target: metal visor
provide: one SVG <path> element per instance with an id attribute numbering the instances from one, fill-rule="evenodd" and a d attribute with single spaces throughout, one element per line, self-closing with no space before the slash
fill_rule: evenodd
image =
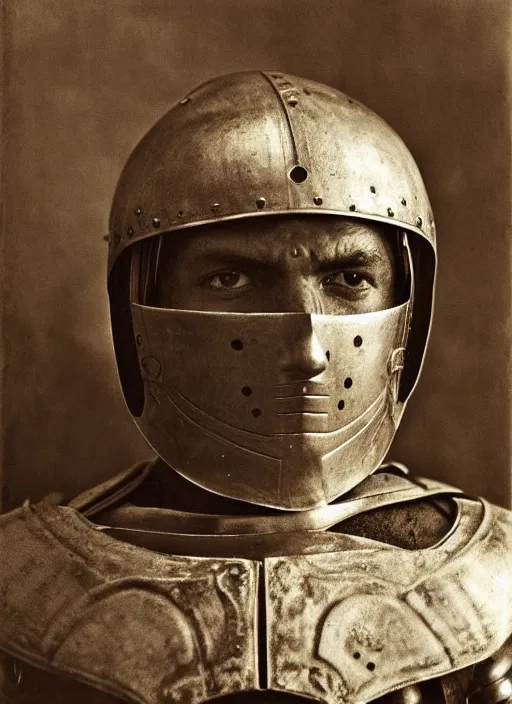
<path id="1" fill-rule="evenodd" d="M 143 412 L 135 421 L 156 452 L 175 470 L 195 483 L 215 493 L 256 504 L 291 510 L 309 509 L 328 502 L 350 490 L 378 467 L 389 447 L 404 408 L 397 398 L 409 317 L 409 302 L 394 308 L 376 312 L 342 316 L 298 313 L 252 314 L 185 311 L 158 308 L 132 303 L 132 314 L 145 395 Z"/>

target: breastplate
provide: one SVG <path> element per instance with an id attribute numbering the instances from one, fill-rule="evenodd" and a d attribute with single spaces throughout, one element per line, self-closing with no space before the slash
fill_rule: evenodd
<path id="1" fill-rule="evenodd" d="M 100 530 L 72 508 L 29 504 L 0 518 L 2 542 L 0 574 L 0 649 L 37 667 L 68 676 L 127 701 L 142 704 L 200 704 L 223 695 L 266 688 L 328 704 L 369 701 L 411 684 L 454 672 L 490 657 L 512 633 L 512 522 L 509 512 L 483 502 L 458 498 L 458 518 L 450 534 L 432 548 L 410 551 L 343 534 L 310 533 L 301 537 L 301 554 L 274 555 L 258 560 L 223 557 L 191 557 L 166 555 L 118 540 Z"/>

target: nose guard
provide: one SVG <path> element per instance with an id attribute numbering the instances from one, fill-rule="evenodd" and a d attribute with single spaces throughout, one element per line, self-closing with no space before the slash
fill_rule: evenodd
<path id="1" fill-rule="evenodd" d="M 409 302 L 383 311 L 347 316 L 337 316 L 296 313 L 262 314 L 215 313 L 162 309 L 132 303 L 132 314 L 145 393 L 144 411 L 135 421 L 150 444 L 169 465 L 191 481 L 214 493 L 256 504 L 288 510 L 305 510 L 327 503 L 350 490 L 379 466 L 391 443 L 403 411 L 398 392 L 409 319 Z"/>

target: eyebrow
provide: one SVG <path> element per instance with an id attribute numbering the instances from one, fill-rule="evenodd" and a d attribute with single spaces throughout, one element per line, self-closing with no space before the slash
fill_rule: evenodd
<path id="1" fill-rule="evenodd" d="M 371 267 L 384 261 L 384 258 L 379 251 L 373 249 L 369 250 L 360 250 L 361 249 L 343 254 L 338 254 L 333 258 L 318 262 L 318 271 L 332 270 L 336 268 L 351 267 Z"/>
<path id="2" fill-rule="evenodd" d="M 338 268 L 353 267 L 367 267 L 375 265 L 383 261 L 383 257 L 380 252 L 375 249 L 356 249 L 345 254 L 336 253 L 335 256 L 326 258 L 314 262 L 315 268 L 321 272 L 331 270 Z M 280 262 L 274 258 L 262 256 L 249 256 L 228 248 L 214 252 L 200 253 L 193 258 L 192 263 L 209 263 L 214 264 L 226 263 L 256 267 L 274 267 L 279 266 Z"/>

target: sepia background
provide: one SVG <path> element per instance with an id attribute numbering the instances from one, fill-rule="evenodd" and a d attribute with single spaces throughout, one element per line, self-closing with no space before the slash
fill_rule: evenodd
<path id="1" fill-rule="evenodd" d="M 507 506 L 511 497 L 511 387 L 509 379 L 511 291 L 510 196 L 510 0 L 209 0 L 4 0 L 3 40 L 2 285 L 2 329 L 1 452 L 5 508 L 56 490 L 71 495 L 149 454 L 123 405 L 113 361 L 105 291 L 106 233 L 109 205 L 119 171 L 133 146 L 151 124 L 190 88 L 220 73 L 253 68 L 277 69 L 332 84 L 373 108 L 401 134 L 420 164 L 432 201 L 438 226 L 440 259 L 436 316 L 425 370 L 390 455 L 409 464 L 414 471 L 449 481 Z"/>

